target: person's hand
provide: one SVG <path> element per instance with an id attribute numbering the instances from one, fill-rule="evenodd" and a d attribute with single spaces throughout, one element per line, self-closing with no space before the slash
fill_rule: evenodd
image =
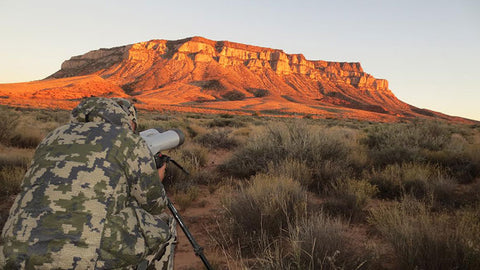
<path id="1" fill-rule="evenodd" d="M 164 165 L 158 169 L 159 178 L 162 183 L 165 176 L 166 163 L 164 163 Z"/>

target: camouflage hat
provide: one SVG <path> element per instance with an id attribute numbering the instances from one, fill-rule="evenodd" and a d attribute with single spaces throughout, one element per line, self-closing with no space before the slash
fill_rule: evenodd
<path id="1" fill-rule="evenodd" d="M 129 101 L 125 99 L 121 98 L 112 98 L 112 100 L 116 101 L 122 108 L 124 111 L 128 113 L 128 118 L 129 116 L 130 120 L 136 124 L 137 124 L 137 111 L 134 105 Z"/>
<path id="2" fill-rule="evenodd" d="M 136 125 L 137 121 L 137 113 L 134 105 L 125 99 L 119 98 L 109 98 L 93 97 L 82 100 L 78 106 L 72 110 L 70 122 L 74 123 L 81 122 L 107 122 L 116 125 L 120 125 L 133 131 L 135 127 L 131 124 Z"/>

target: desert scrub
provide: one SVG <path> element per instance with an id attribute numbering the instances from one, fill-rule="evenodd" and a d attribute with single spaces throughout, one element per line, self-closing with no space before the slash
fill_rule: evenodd
<path id="1" fill-rule="evenodd" d="M 195 144 L 187 143 L 185 144 L 187 145 L 183 145 L 179 150 L 181 158 L 186 162 L 194 164 L 199 167 L 202 167 L 206 165 L 208 161 L 208 151 L 209 150 L 204 147 Z"/>
<path id="2" fill-rule="evenodd" d="M 329 196 L 330 196 L 324 204 L 324 209 L 328 212 L 336 215 L 340 215 L 350 220 L 358 221 L 364 217 L 364 210 L 371 198 L 377 194 L 378 190 L 376 186 L 371 184 L 367 180 L 340 179 L 333 183 L 328 192 Z"/>
<path id="3" fill-rule="evenodd" d="M 247 125 L 241 120 L 236 118 L 216 118 L 214 119 L 208 123 L 208 127 L 212 128 L 213 127 L 234 127 L 238 128 L 239 127 L 243 127 Z"/>
<path id="4" fill-rule="evenodd" d="M 437 201 L 443 204 L 448 204 L 452 202 L 454 198 L 455 183 L 439 166 L 417 163 L 405 163 L 400 165 L 398 164 L 389 165 L 380 170 L 372 170 L 366 177 L 370 183 L 378 187 L 378 197 L 386 199 L 398 199 L 407 194 L 412 195 L 419 199 L 425 199 L 431 196 Z"/>
<path id="5" fill-rule="evenodd" d="M 406 196 L 401 202 L 390 205 L 382 205 L 371 210 L 369 221 L 388 242 L 393 246 L 401 264 L 401 269 L 477 269 L 480 264 L 480 249 L 479 240 L 480 224 L 478 208 L 474 210 L 462 212 L 452 216 L 445 214 L 436 214 L 429 211 L 430 206 Z"/>
<path id="6" fill-rule="evenodd" d="M 389 164 L 407 162 L 418 160 L 421 158 L 421 150 L 438 151 L 443 149 L 450 140 L 452 132 L 450 128 L 445 124 L 437 122 L 425 121 L 423 122 L 418 121 L 406 124 L 386 124 L 376 125 L 367 131 L 367 135 L 363 141 L 369 150 L 368 154 L 373 166 L 383 166 Z"/>
<path id="7" fill-rule="evenodd" d="M 250 184 L 246 185 L 240 189 L 238 193 L 227 195 L 228 199 L 223 199 L 227 219 L 230 220 L 230 233 L 234 243 L 240 243 L 240 248 L 248 254 L 257 250 L 262 246 L 260 241 L 262 234 L 271 240 L 279 236 L 286 230 L 290 224 L 294 224 L 306 214 L 306 204 L 307 200 L 306 193 L 299 183 L 287 177 L 277 177 L 265 174 L 260 174 L 253 177 Z"/>
<path id="8" fill-rule="evenodd" d="M 26 169 L 21 167 L 15 166 L 4 166 L 0 168 L 0 186 L 2 187 L 0 190 L 0 198 L 6 196 L 15 195 L 21 191 L 21 186 Z"/>
<path id="9" fill-rule="evenodd" d="M 287 158 L 287 159 L 280 161 L 276 163 L 272 161 L 268 165 L 268 174 L 270 174 L 278 177 L 283 176 L 287 177 L 299 182 L 303 187 L 307 188 L 311 185 L 313 181 L 312 176 L 313 173 L 311 168 L 309 168 L 307 164 L 298 160 L 294 159 Z"/>
<path id="10" fill-rule="evenodd" d="M 28 129 L 22 128 L 24 129 L 17 130 L 10 140 L 10 145 L 15 147 L 22 148 L 35 148 L 38 146 L 45 136 L 40 130 L 34 129 L 26 130 Z"/>
<path id="11" fill-rule="evenodd" d="M 196 185 L 195 178 L 198 173 L 202 171 L 201 162 L 197 157 L 192 157 L 192 150 L 188 148 L 184 149 L 182 147 L 179 149 L 175 149 L 164 153 L 172 158 L 182 166 L 190 174 L 187 174 L 184 172 L 174 164 L 172 163 L 167 164 L 163 184 L 168 192 L 185 192 L 191 187 Z"/>
<path id="12" fill-rule="evenodd" d="M 351 141 L 346 132 L 341 132 L 337 129 L 330 130 L 317 126 L 310 126 L 300 121 L 294 121 L 290 123 L 272 123 L 253 135 L 242 148 L 238 149 L 220 168 L 234 176 L 239 177 L 248 177 L 259 172 L 266 172 L 269 164 L 273 162 L 275 165 L 286 160 L 296 160 L 301 163 L 305 163 L 311 170 L 312 176 L 310 188 L 317 191 L 321 189 L 336 178 L 349 177 L 354 169 L 354 162 L 350 155 L 353 150 Z"/>
<path id="13" fill-rule="evenodd" d="M 367 261 L 366 256 L 359 251 L 352 250 L 350 243 L 352 241 L 345 235 L 349 225 L 337 218 L 332 218 L 322 212 L 310 216 L 299 223 L 297 227 L 289 229 L 289 241 L 292 248 L 293 258 L 296 258 L 298 269 L 365 269 Z"/>
<path id="14" fill-rule="evenodd" d="M 2 197 L 17 194 L 20 190 L 21 183 L 31 161 L 33 154 L 33 150 L 8 148 L 1 150 L 9 153 L 0 153 L 0 197 Z"/>
<path id="15" fill-rule="evenodd" d="M 12 110 L 11 110 L 4 106 L 0 106 L 0 143 L 1 143 L 9 146 L 11 137 L 13 136 L 16 128 L 19 123 L 19 120 L 20 116 Z"/>
<path id="16" fill-rule="evenodd" d="M 469 134 L 461 128 L 450 126 L 444 123 L 434 122 L 421 122 L 417 121 L 409 124 L 387 124 L 375 126 L 368 131 L 366 137 L 362 142 L 368 147 L 368 155 L 371 167 L 379 168 L 391 164 L 409 162 L 431 164 L 436 164 L 444 168 L 448 173 L 451 176 L 461 183 L 470 183 L 480 176 L 480 147 L 475 141 L 475 134 Z"/>
<path id="17" fill-rule="evenodd" d="M 351 245 L 351 240 L 347 235 L 349 225 L 338 218 L 332 218 L 323 212 L 318 212 L 304 219 L 288 229 L 288 233 L 285 237 L 271 241 L 265 241 L 261 252 L 257 253 L 257 263 L 259 267 L 254 269 L 327 269 L 367 269 L 370 259 L 366 252 L 358 250 L 354 250 Z M 260 237 L 262 240 L 266 237 Z"/>
<path id="18" fill-rule="evenodd" d="M 190 138 L 194 138 L 200 135 L 207 133 L 207 129 L 204 127 L 194 123 L 192 123 L 187 126 L 186 127 L 187 134 L 188 134 Z"/>
<path id="19" fill-rule="evenodd" d="M 427 152 L 425 154 L 426 158 L 432 162 L 438 164 L 447 170 L 450 175 L 456 179 L 459 183 L 466 184 L 473 182 L 476 178 L 480 176 L 480 145 L 476 144 L 469 144 L 464 146 L 461 151 L 443 150 L 445 151 Z"/>
<path id="20" fill-rule="evenodd" d="M 186 190 L 182 191 L 177 191 L 174 195 L 174 202 L 172 202 L 176 204 L 181 208 L 179 209 L 185 210 L 190 207 L 193 202 L 197 199 L 199 195 L 199 191 L 198 187 L 194 186 L 189 186 Z"/>
<path id="21" fill-rule="evenodd" d="M 62 110 L 39 110 L 39 111 L 35 113 L 35 119 L 40 122 L 54 122 L 59 124 L 57 125 L 63 125 L 69 122 L 70 118 L 70 111 Z"/>
<path id="22" fill-rule="evenodd" d="M 220 129 L 214 129 L 210 132 L 199 136 L 195 138 L 195 141 L 206 147 L 211 148 L 217 148 L 230 149 L 234 148 L 238 145 L 238 141 L 235 137 L 231 135 L 231 130 L 222 128 Z"/>
<path id="23" fill-rule="evenodd" d="M 205 184 L 214 186 L 220 182 L 221 178 L 218 173 L 209 171 L 205 166 L 208 162 L 208 150 L 201 146 L 187 142 L 186 145 L 182 145 L 178 149 L 174 149 L 164 153 L 172 158 L 180 164 L 185 169 L 189 172 L 189 176 L 171 162 L 167 165 L 165 177 L 163 183 L 168 192 L 187 192 L 190 188 L 199 184 Z"/>
<path id="24" fill-rule="evenodd" d="M 1 151 L 9 151 L 7 152 L 0 152 L 0 168 L 5 167 L 20 167 L 25 169 L 26 170 L 31 161 L 31 160 L 33 156 L 33 150 L 27 149 L 22 149 L 8 148 L 4 150 Z"/>

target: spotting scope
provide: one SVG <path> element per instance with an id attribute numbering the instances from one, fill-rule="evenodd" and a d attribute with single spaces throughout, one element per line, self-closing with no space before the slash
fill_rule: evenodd
<path id="1" fill-rule="evenodd" d="M 162 151 L 172 149 L 184 143 L 185 139 L 185 135 L 181 130 L 177 129 L 173 129 L 165 131 L 160 128 L 153 128 L 140 132 L 139 134 L 146 143 L 151 153 L 154 155 Z"/>

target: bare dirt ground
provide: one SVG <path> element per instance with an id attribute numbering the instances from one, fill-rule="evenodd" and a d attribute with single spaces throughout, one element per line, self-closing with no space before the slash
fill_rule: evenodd
<path id="1" fill-rule="evenodd" d="M 186 209 L 180 209 L 176 207 L 184 222 L 195 239 L 198 244 L 204 249 L 204 253 L 211 265 L 218 269 L 229 269 L 236 268 L 231 264 L 234 264 L 215 243 L 215 238 L 221 234 L 221 229 L 218 220 L 222 214 L 221 197 L 222 195 L 220 190 L 210 191 L 208 187 L 204 185 L 198 185 L 200 196 Z M 177 223 L 177 245 L 175 250 L 174 265 L 174 269 L 179 270 L 205 269 L 204 265 L 199 257 L 195 255 L 194 249 L 183 231 Z M 217 166 L 223 162 L 231 153 L 224 150 L 216 150 L 209 153 L 209 162 L 205 169 L 211 171 L 215 170 Z M 175 197 L 170 195 L 174 204 L 175 206 Z"/>
<path id="2" fill-rule="evenodd" d="M 220 266 L 227 263 L 220 253 L 221 251 L 216 250 L 216 246 L 214 242 L 213 234 L 217 233 L 217 217 L 221 214 L 220 195 L 216 192 L 210 194 L 206 186 L 199 186 L 201 196 L 190 206 L 185 210 L 177 209 L 189 231 L 200 246 L 204 248 L 204 253 L 211 265 Z M 204 269 L 204 266 L 200 258 L 196 256 L 193 247 L 179 225 L 177 223 L 177 243 L 174 260 L 175 269 L 181 270 L 200 269 Z M 175 204 L 174 197 L 172 202 Z"/>

